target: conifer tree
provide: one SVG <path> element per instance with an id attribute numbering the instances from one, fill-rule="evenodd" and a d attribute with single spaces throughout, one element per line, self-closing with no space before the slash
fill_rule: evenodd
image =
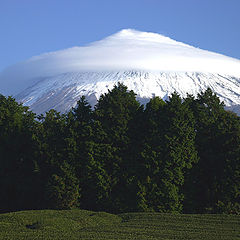
<path id="1" fill-rule="evenodd" d="M 70 208 L 78 206 L 80 194 L 79 193 L 79 183 L 77 178 L 76 178 L 74 169 L 67 163 L 63 162 L 56 172 L 55 170 L 54 173 L 49 176 L 49 178 L 46 183 L 44 192 L 45 202 L 47 208 L 56 209 L 70 209 Z"/>
<path id="2" fill-rule="evenodd" d="M 146 185 L 149 208 L 158 211 L 181 212 L 182 210 L 183 193 L 180 191 L 184 182 L 184 176 L 187 169 L 191 168 L 193 163 L 197 161 L 197 154 L 194 145 L 195 136 L 193 115 L 187 106 L 175 92 L 166 104 L 157 98 L 151 100 L 147 106 L 145 112 L 148 124 L 147 127 L 148 131 L 146 135 L 144 150 L 142 154 L 143 159 L 145 159 L 145 166 L 147 174 Z"/>
<path id="3" fill-rule="evenodd" d="M 112 155 L 109 151 L 110 147 L 102 142 L 103 138 L 103 131 L 100 122 L 93 119 L 93 112 L 91 107 L 85 98 L 86 97 L 82 97 L 77 103 L 76 107 L 72 109 L 68 116 L 69 126 L 76 142 L 76 151 L 74 163 L 77 176 L 80 182 L 81 190 L 80 206 L 85 209 L 96 210 L 105 210 L 108 205 L 109 199 L 108 195 L 110 190 L 109 177 L 106 171 L 106 162 L 108 162 L 109 154 Z"/>
<path id="4" fill-rule="evenodd" d="M 110 199 L 112 203 L 112 211 L 126 211 L 128 207 L 128 202 L 131 201 L 127 198 L 132 196 L 132 194 L 128 194 L 128 182 L 131 177 L 131 169 L 135 160 L 132 157 L 131 150 L 134 146 L 131 146 L 130 127 L 133 123 L 132 122 L 140 106 L 139 102 L 136 100 L 135 93 L 126 89 L 128 88 L 119 82 L 111 91 L 101 96 L 95 108 L 95 119 L 99 121 L 105 134 L 103 139 L 103 143 L 112 146 L 110 151 L 111 155 L 108 159 L 108 175 L 111 176 L 111 186 L 112 186 Z"/>
<path id="5" fill-rule="evenodd" d="M 52 206 L 54 199 L 58 202 L 57 208 L 65 208 L 70 207 L 73 202 L 75 203 L 75 198 L 78 200 L 77 194 L 79 193 L 75 173 L 75 165 L 73 164 L 74 154 L 76 146 L 74 139 L 70 130 L 67 126 L 67 120 L 65 115 L 51 109 L 44 117 L 41 117 L 41 123 L 38 127 L 37 132 L 38 147 L 37 164 L 39 174 L 39 186 L 38 186 L 40 198 L 42 201 L 42 207 L 47 207 Z M 73 189 L 73 192 L 68 195 L 62 193 L 67 189 Z M 68 204 L 64 202 L 63 195 L 67 198 L 73 198 Z M 46 196 L 50 196 L 49 200 Z"/>
<path id="6" fill-rule="evenodd" d="M 34 130 L 36 124 L 35 119 L 35 115 L 25 107 L 18 103 L 11 97 L 5 97 L 0 94 L 0 188 L 2 193 L 0 197 L 0 206 L 3 211 L 10 210 L 26 209 L 34 207 L 34 194 L 35 190 L 34 183 L 34 160 L 33 156 L 35 149 L 35 143 L 33 137 Z"/>
<path id="7" fill-rule="evenodd" d="M 196 145 L 199 157 L 199 163 L 192 169 L 191 173 L 188 177 L 187 189 L 186 196 L 185 211 L 190 212 L 198 212 L 202 213 L 207 212 L 226 212 L 237 211 L 239 208 L 239 202 L 237 199 L 239 195 L 239 148 L 240 144 L 239 139 L 239 118 L 234 114 L 224 110 L 224 105 L 209 87 L 206 91 L 199 94 L 196 100 L 191 99 L 191 108 L 193 109 L 196 121 L 196 130 L 197 134 L 196 139 Z"/>

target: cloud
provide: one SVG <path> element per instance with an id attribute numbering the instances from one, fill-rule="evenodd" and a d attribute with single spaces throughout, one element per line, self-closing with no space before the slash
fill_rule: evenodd
<path id="1" fill-rule="evenodd" d="M 0 73 L 0 93 L 7 94 L 16 94 L 44 78 L 59 75 L 63 73 L 74 72 L 80 72 L 97 71 L 106 72 L 126 70 L 140 70 L 164 72 L 164 71 L 177 72 L 200 72 L 224 74 L 235 76 L 240 76 L 240 61 L 235 59 L 211 52 L 192 47 L 186 44 L 178 42 L 162 35 L 154 33 L 140 32 L 135 30 L 127 29 L 119 32 L 111 36 L 83 47 L 75 47 L 55 52 L 46 53 L 9 67 Z"/>

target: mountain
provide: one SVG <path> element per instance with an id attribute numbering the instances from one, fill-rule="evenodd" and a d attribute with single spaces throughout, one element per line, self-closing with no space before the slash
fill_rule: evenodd
<path id="1" fill-rule="evenodd" d="M 122 82 L 137 94 L 137 98 L 144 104 L 150 98 L 157 95 L 166 100 L 172 92 L 176 91 L 183 97 L 188 93 L 195 95 L 209 87 L 223 100 L 228 108 L 238 112 L 240 104 L 240 61 L 223 55 L 199 49 L 171 39 L 160 34 L 136 31 L 131 29 L 125 29 L 102 40 L 80 47 L 75 47 L 55 52 L 46 53 L 9 67 L 0 73 L 0 93 L 14 95 L 18 101 L 22 102 L 38 113 L 42 113 L 52 108 L 63 112 L 68 110 L 75 105 L 80 96 L 85 95 L 90 103 L 94 105 L 101 94 L 105 93 L 118 82 Z"/>

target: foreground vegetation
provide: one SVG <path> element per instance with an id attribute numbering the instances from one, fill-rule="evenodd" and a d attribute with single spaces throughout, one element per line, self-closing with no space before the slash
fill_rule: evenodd
<path id="1" fill-rule="evenodd" d="M 82 239 L 86 240 L 95 239 L 105 239 L 109 240 L 114 239 L 135 239 L 139 240 L 162 239 L 176 239 L 181 240 L 194 239 L 215 240 L 223 239 L 236 240 L 240 239 L 240 217 L 227 215 L 181 215 L 153 213 L 130 213 L 115 215 L 102 212 L 95 212 L 80 210 L 64 210 L 60 211 L 52 210 L 42 210 L 38 211 L 28 211 L 8 213 L 0 215 L 0 239 L 5 240 L 25 239 L 38 240 L 42 239 L 47 240 L 61 239 L 66 240 Z"/>
<path id="2" fill-rule="evenodd" d="M 96 211 L 105 211 L 113 213 L 154 211 L 158 212 L 191 213 L 223 213 L 240 214 L 240 118 L 235 114 L 224 110 L 224 105 L 212 91 L 208 89 L 196 97 L 190 96 L 183 99 L 175 92 L 166 102 L 157 97 L 152 98 L 146 106 L 140 105 L 133 91 L 128 91 L 124 85 L 119 84 L 106 94 L 101 96 L 96 106 L 93 110 L 84 97 L 79 100 L 75 108 L 64 114 L 51 110 L 43 116 L 37 116 L 33 113 L 10 97 L 0 96 L 0 211 L 4 212 L 28 209 L 68 209 L 74 207 Z"/>
<path id="3" fill-rule="evenodd" d="M 240 216 L 232 215 L 186 215 L 159 213 L 129 213 L 117 215 L 110 214 L 103 212 L 96 212 L 80 210 L 64 210 L 60 211 L 54 210 L 40 210 L 38 211 L 28 211 L 8 213 L 0 215 L 0 239 L 5 240 L 14 240 L 18 239 L 25 240 L 42 240 L 61 240 L 71 239 L 98 240 L 105 239 L 109 240 L 114 239 L 127 239 L 131 240 L 135 239 L 140 240 L 161 239 L 196 240 L 200 239 L 209 240 L 236 240 L 240 239 Z"/>

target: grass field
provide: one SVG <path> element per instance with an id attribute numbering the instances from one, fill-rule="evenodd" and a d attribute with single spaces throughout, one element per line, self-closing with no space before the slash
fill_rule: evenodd
<path id="1" fill-rule="evenodd" d="M 83 240 L 94 239 L 98 240 L 105 239 L 109 240 L 114 239 L 136 239 L 140 240 L 163 239 L 181 239 L 198 240 L 196 239 L 213 240 L 236 240 L 240 239 L 240 216 L 226 215 L 181 215 L 150 213 L 130 213 L 115 215 L 102 212 L 94 212 L 82 210 L 57 211 L 51 210 L 44 210 L 40 211 L 26 211 L 3 214 L 0 214 L 0 240 L 23 240 L 27 239 L 32 240 L 36 239 L 51 240 L 85 239 Z"/>

